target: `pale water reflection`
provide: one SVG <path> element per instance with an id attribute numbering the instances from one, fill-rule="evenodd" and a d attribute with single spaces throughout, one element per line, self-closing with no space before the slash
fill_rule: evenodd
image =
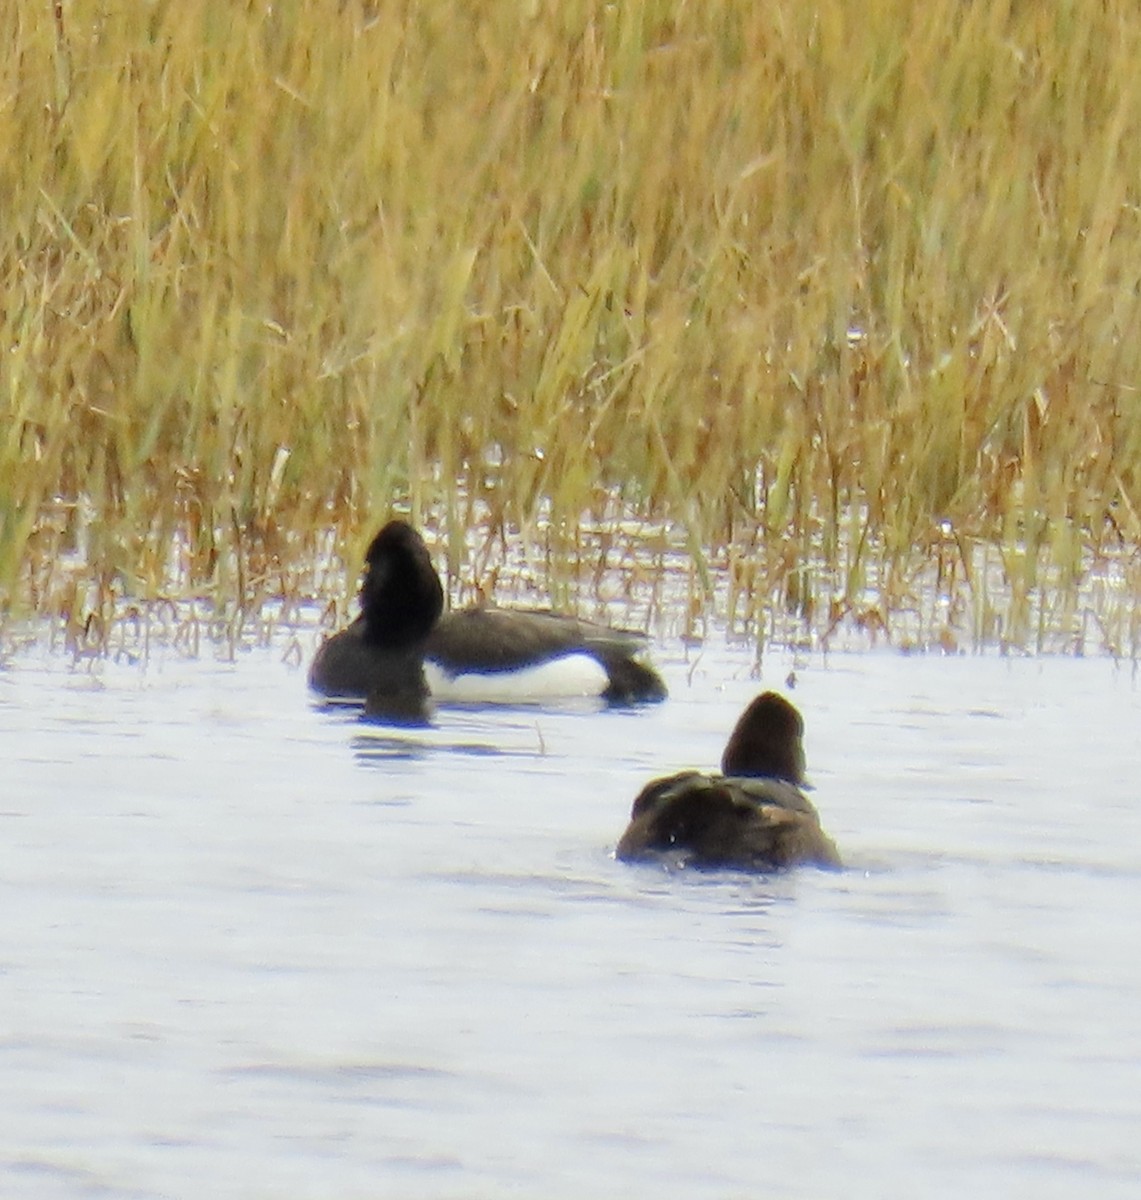
<path id="1" fill-rule="evenodd" d="M 79 671 L 56 659 L 20 655 L 0 669 L 3 1029 L 0 1033 L 0 1193 L 7 1197 L 677 1196 L 682 1197 L 1135 1196 L 1141 1186 L 1141 959 L 1135 947 L 1141 909 L 1141 698 L 1133 673 L 1103 660 L 936 659 L 881 654 L 766 660 L 765 686 L 781 686 L 795 664 L 815 800 L 850 869 L 762 878 L 624 866 L 610 856 L 638 787 L 653 773 L 715 764 L 736 714 L 756 689 L 749 652 L 717 647 L 688 662 L 659 648 L 673 699 L 642 712 L 443 710 L 433 730 L 382 731 L 310 706 L 301 672 L 267 649 L 228 664 L 173 659 Z"/>

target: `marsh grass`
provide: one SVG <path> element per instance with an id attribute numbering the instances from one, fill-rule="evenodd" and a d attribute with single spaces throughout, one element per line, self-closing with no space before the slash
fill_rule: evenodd
<path id="1" fill-rule="evenodd" d="M 389 3 L 51 0 L 3 7 L 0 71 L 0 405 L 0 599 L 5 617 L 37 613 L 91 635 L 147 601 L 199 599 L 238 614 L 316 596 L 343 608 L 366 537 L 396 507 L 434 529 L 448 575 L 494 593 L 509 539 L 526 548 L 527 577 L 545 597 L 583 606 L 616 571 L 649 620 L 678 599 L 651 577 L 666 556 L 686 580 L 672 622 L 691 632 L 713 611 L 760 638 L 777 635 L 776 613 L 826 635 L 844 626 L 882 637 L 927 640 L 965 645 L 1090 645 L 1136 654 L 1141 440 L 1141 12 L 1118 0 L 1084 8 L 956 0 L 798 3 Z"/>

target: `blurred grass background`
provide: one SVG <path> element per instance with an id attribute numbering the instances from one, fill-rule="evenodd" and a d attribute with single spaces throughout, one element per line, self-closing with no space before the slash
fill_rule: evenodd
<path id="1" fill-rule="evenodd" d="M 1116 0 L 1090 5 L 963 0 L 792 3 L 553 0 L 495 4 L 396 0 L 29 0 L 0 14 L 0 579 L 2 615 L 106 613 L 125 598 L 203 595 L 241 606 L 312 589 L 312 562 L 332 549 L 344 562 L 338 592 L 348 594 L 365 540 L 395 505 L 439 529 L 451 568 L 463 572 L 471 523 L 555 545 L 556 572 L 572 570 L 581 528 L 634 519 L 676 526 L 700 577 L 710 562 L 728 566 L 736 606 L 813 606 L 813 563 L 831 575 L 830 615 L 890 622 L 924 570 L 978 589 L 978 552 L 990 556 L 1030 637 L 1027 597 L 1041 588 L 1071 596 L 1110 559 L 1135 600 L 1141 535 L 1141 8 Z"/>

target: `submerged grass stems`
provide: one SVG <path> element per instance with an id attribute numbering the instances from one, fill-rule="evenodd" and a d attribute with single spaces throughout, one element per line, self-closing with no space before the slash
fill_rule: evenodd
<path id="1" fill-rule="evenodd" d="M 1137 549 L 1141 542 L 1141 79 L 1141 14 L 1117 0 L 1086 10 L 943 0 L 919 10 L 901 0 L 819 4 L 558 2 L 500 5 L 163 0 L 144 6 L 44 2 L 4 8 L 0 119 L 0 288 L 0 602 L 3 612 L 106 622 L 123 603 L 195 596 L 238 611 L 347 584 L 313 572 L 331 549 L 353 568 L 372 526 L 396 506 L 438 526 L 449 575 L 468 578 L 509 535 L 542 551 L 542 584 L 554 598 L 580 604 L 603 558 L 638 577 L 670 525 L 693 566 L 682 627 L 700 622 L 723 575 L 723 616 L 770 637 L 776 608 L 827 634 L 845 623 L 898 638 L 918 605 L 953 644 L 1047 645 L 1079 624 L 1116 653 L 1136 650 Z M 653 528 L 643 557 L 613 547 L 637 544 L 626 518 Z"/>

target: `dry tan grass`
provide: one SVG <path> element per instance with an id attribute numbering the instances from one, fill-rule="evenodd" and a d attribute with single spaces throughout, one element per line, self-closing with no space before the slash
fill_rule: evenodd
<path id="1" fill-rule="evenodd" d="M 834 613 L 891 618 L 923 569 L 969 571 L 978 546 L 993 546 L 1013 598 L 1078 587 L 1107 555 L 1133 555 L 1141 541 L 1141 74 L 1141 9 L 1118 0 L 1081 8 L 965 0 L 792 3 L 414 3 L 47 0 L 3 7 L 0 73 L 0 346 L 0 600 L 6 613 L 100 611 L 123 595 L 208 594 L 226 600 L 296 592 L 326 530 L 352 564 L 367 533 L 396 504 L 442 523 L 453 568 L 461 565 L 463 529 L 475 518 L 535 537 L 540 519 L 570 556 L 583 518 L 605 521 L 614 506 L 679 523 L 700 573 L 730 545 L 741 605 L 813 604 L 815 568 L 832 572 Z M 966 623 L 985 628 L 984 596 Z"/>

